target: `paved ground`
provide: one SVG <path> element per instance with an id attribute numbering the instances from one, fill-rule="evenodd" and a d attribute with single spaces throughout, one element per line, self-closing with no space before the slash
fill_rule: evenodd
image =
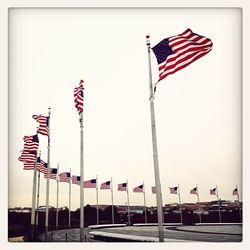
<path id="1" fill-rule="evenodd" d="M 166 242 L 178 242 L 182 241 L 195 242 L 195 241 L 202 242 L 242 242 L 242 225 L 197 225 L 195 226 L 164 226 L 164 238 Z M 108 241 L 116 241 L 121 242 L 125 241 L 124 237 L 128 238 L 126 240 L 130 239 L 138 241 L 143 241 L 143 239 L 148 239 L 148 241 L 158 241 L 158 228 L 154 226 L 145 226 L 135 227 L 132 226 L 128 227 L 107 228 L 95 229 L 85 229 L 86 239 L 87 242 L 95 241 L 95 242 L 100 240 L 95 239 L 93 235 L 90 234 L 94 233 L 104 235 Z M 63 242 L 67 241 L 74 242 L 79 241 L 79 229 L 64 229 L 66 230 L 61 230 L 50 232 L 50 240 L 58 242 Z"/>

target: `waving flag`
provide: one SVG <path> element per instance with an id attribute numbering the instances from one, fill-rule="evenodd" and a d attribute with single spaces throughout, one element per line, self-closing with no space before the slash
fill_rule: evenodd
<path id="1" fill-rule="evenodd" d="M 100 187 L 100 189 L 111 189 L 111 181 L 107 181 L 103 183 L 102 183 Z"/>
<path id="2" fill-rule="evenodd" d="M 158 82 L 163 79 L 169 75 L 174 73 L 184 68 L 193 62 L 202 57 L 208 53 L 212 50 L 212 42 L 210 39 L 192 32 L 192 29 L 188 29 L 181 34 L 164 39 L 159 43 L 155 46 L 152 49 L 157 59 L 159 70 L 159 78 Z"/>
<path id="3" fill-rule="evenodd" d="M 197 187 L 193 188 L 190 192 L 190 194 L 197 194 Z"/>
<path id="4" fill-rule="evenodd" d="M 144 192 L 144 189 L 143 184 L 139 186 L 138 186 L 133 189 L 133 192 Z"/>
<path id="5" fill-rule="evenodd" d="M 172 194 L 177 194 L 178 187 L 169 187 L 171 195 Z"/>
<path id="6" fill-rule="evenodd" d="M 96 179 L 92 179 L 87 181 L 86 182 L 85 180 L 83 184 L 84 188 L 96 188 Z"/>
<path id="7" fill-rule="evenodd" d="M 82 80 L 80 80 L 79 86 L 74 89 L 74 100 L 75 106 L 79 114 L 81 114 L 83 111 L 83 102 L 84 98 L 83 89 L 84 91 L 83 85 L 84 81 Z"/>
<path id="8" fill-rule="evenodd" d="M 57 168 L 50 168 L 50 172 L 49 177 L 51 179 L 55 179 L 56 181 L 57 177 Z M 47 178 L 48 172 L 47 170 L 47 173 L 44 174 L 44 178 Z"/>
<path id="9" fill-rule="evenodd" d="M 122 184 L 118 184 L 118 189 L 116 190 L 121 191 L 127 191 L 127 183 L 120 183 Z"/>
<path id="10" fill-rule="evenodd" d="M 33 118 L 39 123 L 39 127 L 37 131 L 39 133 L 46 136 L 49 136 L 49 117 L 40 115 L 33 115 L 32 118 Z"/>
<path id="11" fill-rule="evenodd" d="M 35 166 L 35 162 L 24 162 L 23 169 L 24 170 L 33 170 Z"/>
<path id="12" fill-rule="evenodd" d="M 151 186 L 152 194 L 156 194 L 156 187 L 154 185 L 152 188 Z"/>
<path id="13" fill-rule="evenodd" d="M 59 181 L 61 182 L 65 182 L 70 183 L 70 173 L 68 172 L 65 172 L 61 173 L 57 176 L 59 176 Z"/>
<path id="14" fill-rule="evenodd" d="M 210 189 L 210 195 L 216 195 L 216 188 L 212 188 L 214 189 Z"/>
<path id="15" fill-rule="evenodd" d="M 21 155 L 18 159 L 19 161 L 26 162 L 35 162 L 36 158 L 36 153 L 38 152 L 34 151 L 23 150 Z"/>
<path id="16" fill-rule="evenodd" d="M 37 165 L 37 170 L 44 174 L 48 173 L 47 172 L 47 163 L 46 163 L 39 157 L 37 157 L 37 163 L 36 167 Z"/>
<path id="17" fill-rule="evenodd" d="M 39 146 L 39 140 L 37 134 L 35 135 L 29 136 L 25 136 L 23 137 L 24 143 L 24 150 L 31 151 L 37 151 Z"/>
<path id="18" fill-rule="evenodd" d="M 73 184 L 81 185 L 80 184 L 80 182 L 81 178 L 82 177 L 78 176 L 73 175 L 71 178 Z"/>
<path id="19" fill-rule="evenodd" d="M 234 195 L 238 195 L 238 189 L 236 188 L 234 189 L 232 194 Z"/>

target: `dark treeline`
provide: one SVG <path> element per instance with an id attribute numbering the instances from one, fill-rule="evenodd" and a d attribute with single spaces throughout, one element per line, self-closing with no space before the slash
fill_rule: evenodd
<path id="1" fill-rule="evenodd" d="M 31 214 L 30 212 L 22 213 L 24 212 L 11 212 L 11 210 L 8 214 L 8 231 L 9 237 L 12 237 L 29 234 L 30 230 Z M 221 212 L 221 218 L 223 223 L 234 223 L 241 222 L 241 219 L 238 208 L 233 210 L 225 210 Z M 85 227 L 96 224 L 96 208 L 89 205 L 84 207 L 84 223 Z M 64 229 L 68 228 L 69 224 L 69 212 L 68 208 L 63 208 L 65 209 L 59 211 L 58 216 L 58 229 Z M 194 211 L 184 210 L 182 214 L 183 216 L 183 225 L 191 225 L 199 222 L 199 215 L 193 212 Z M 112 224 L 111 212 L 112 206 L 108 206 L 104 209 L 99 209 L 99 224 Z M 206 214 L 202 214 L 201 217 L 203 223 L 219 223 L 218 211 L 211 211 Z M 180 212 L 175 210 L 164 214 L 164 222 L 169 223 L 180 223 Z M 79 228 L 80 222 L 80 210 L 78 209 L 75 211 L 71 211 L 71 228 Z M 114 206 L 114 215 L 115 223 L 127 223 L 127 213 L 118 213 L 118 210 L 116 206 Z M 142 213 L 131 213 L 131 224 L 138 223 L 145 223 L 145 216 L 144 212 Z M 56 220 L 56 209 L 50 209 L 49 214 L 49 230 L 55 230 Z M 37 228 L 38 232 L 43 232 L 45 225 L 45 212 L 39 212 L 38 224 Z M 154 212 L 147 210 L 147 223 L 157 223 L 157 214 L 155 210 Z"/>

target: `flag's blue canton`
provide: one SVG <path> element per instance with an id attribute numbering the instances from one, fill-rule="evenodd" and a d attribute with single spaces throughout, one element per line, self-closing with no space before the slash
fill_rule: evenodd
<path id="1" fill-rule="evenodd" d="M 35 142 L 39 143 L 39 140 L 37 135 L 34 135 L 32 141 Z"/>
<path id="2" fill-rule="evenodd" d="M 70 173 L 67 172 L 67 177 L 70 177 Z"/>
<path id="3" fill-rule="evenodd" d="M 77 181 L 80 181 L 80 176 L 77 176 Z"/>
<path id="4" fill-rule="evenodd" d="M 169 39 L 167 38 L 165 39 L 162 40 L 162 41 L 152 48 L 152 49 L 156 56 L 158 64 L 160 64 L 166 60 L 168 56 L 174 53 L 172 49 L 169 45 Z"/>
<path id="5" fill-rule="evenodd" d="M 123 183 L 122 186 L 122 187 L 126 187 L 127 185 L 127 183 Z"/>
<path id="6" fill-rule="evenodd" d="M 138 186 L 138 188 L 143 188 L 143 185 L 139 185 L 141 186 Z"/>
<path id="7" fill-rule="evenodd" d="M 177 187 L 174 187 L 174 190 L 177 190 Z"/>
<path id="8" fill-rule="evenodd" d="M 91 182 L 92 183 L 96 183 L 96 179 L 92 179 Z"/>
<path id="9" fill-rule="evenodd" d="M 52 168 L 51 173 L 53 174 L 57 174 L 57 168 Z"/>
<path id="10" fill-rule="evenodd" d="M 110 185 L 111 181 L 108 181 L 104 184 L 109 185 Z"/>

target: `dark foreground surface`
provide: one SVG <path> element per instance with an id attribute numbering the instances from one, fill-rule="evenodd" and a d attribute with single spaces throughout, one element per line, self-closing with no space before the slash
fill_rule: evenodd
<path id="1" fill-rule="evenodd" d="M 231 224 L 225 225 L 214 224 L 212 225 L 200 225 L 186 226 L 174 225 L 164 226 L 164 241 L 167 242 L 237 242 L 242 242 L 242 225 Z M 102 241 L 111 242 L 158 242 L 158 226 L 149 226 L 141 225 L 139 226 L 108 227 L 106 228 L 86 228 L 85 233 L 86 237 L 85 238 L 87 242 L 104 242 Z M 66 230 L 61 230 L 49 232 L 49 241 L 58 242 L 79 242 L 79 229 L 64 229 Z M 44 235 L 42 235 L 41 240 L 44 240 Z"/>

